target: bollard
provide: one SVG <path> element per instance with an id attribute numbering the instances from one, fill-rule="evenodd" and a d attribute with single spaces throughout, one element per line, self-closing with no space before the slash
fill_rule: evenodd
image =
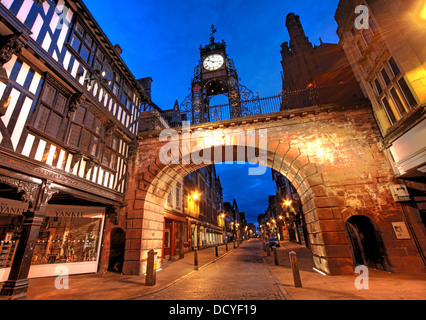
<path id="1" fill-rule="evenodd" d="M 146 273 L 145 286 L 155 286 L 156 284 L 156 272 L 157 258 L 157 254 L 154 250 L 150 250 L 148 253 L 147 266 Z"/>
<path id="2" fill-rule="evenodd" d="M 277 266 L 279 265 L 278 258 L 277 248 L 275 246 L 273 247 L 274 255 L 275 265 Z"/>
<path id="3" fill-rule="evenodd" d="M 292 267 L 294 282 L 294 286 L 297 287 L 302 287 L 302 285 L 299 270 L 296 253 L 293 251 L 289 253 L 291 266 Z"/>
<path id="4" fill-rule="evenodd" d="M 234 249 L 236 248 L 236 244 L 234 239 L 233 241 L 233 245 Z"/>
<path id="5" fill-rule="evenodd" d="M 263 242 L 263 250 L 265 253 L 267 249 L 266 246 L 266 242 Z"/>
<path id="6" fill-rule="evenodd" d="M 215 256 L 218 257 L 219 256 L 218 251 L 218 245 L 216 245 L 215 248 Z"/>
<path id="7" fill-rule="evenodd" d="M 194 249 L 194 270 L 197 270 L 198 272 L 198 249 L 196 246 Z"/>
<path id="8" fill-rule="evenodd" d="M 228 251 L 228 242 L 225 243 L 226 251 L 227 253 Z"/>
<path id="9" fill-rule="evenodd" d="M 270 246 L 268 244 L 266 248 L 268 249 L 266 249 L 267 255 L 267 256 L 271 256 Z"/>

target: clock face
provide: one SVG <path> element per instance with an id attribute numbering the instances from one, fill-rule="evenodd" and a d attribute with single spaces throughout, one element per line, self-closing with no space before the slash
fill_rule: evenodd
<path id="1" fill-rule="evenodd" d="M 217 70 L 222 67 L 224 63 L 224 57 L 218 54 L 214 54 L 209 56 L 204 59 L 203 65 L 206 70 L 211 71 Z"/>

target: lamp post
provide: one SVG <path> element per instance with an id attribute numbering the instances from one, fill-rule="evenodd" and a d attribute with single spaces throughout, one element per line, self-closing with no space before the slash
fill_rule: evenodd
<path id="1" fill-rule="evenodd" d="M 222 215 L 221 213 L 220 217 L 223 222 L 223 243 L 226 243 L 227 242 L 227 238 L 226 221 L 226 216 L 222 211 Z M 222 222 L 221 223 L 222 225 Z"/>

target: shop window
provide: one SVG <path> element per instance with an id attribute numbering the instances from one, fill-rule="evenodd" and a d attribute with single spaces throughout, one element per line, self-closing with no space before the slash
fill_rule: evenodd
<path id="1" fill-rule="evenodd" d="M 101 223 L 101 219 L 69 217 L 47 217 L 44 222 L 40 230 L 39 236 L 36 243 L 32 260 L 32 265 L 47 264 L 64 263 L 83 262 L 96 261 L 97 257 L 97 252 Z"/>
<path id="2" fill-rule="evenodd" d="M 12 262 L 15 255 L 18 243 L 19 243 L 20 233 L 22 229 L 23 217 L 22 215 L 16 215 L 8 214 L 1 212 L 0 219 L 0 268 L 6 268 L 11 267 Z"/>
<path id="3" fill-rule="evenodd" d="M 62 263 L 91 262 L 95 262 L 95 268 L 96 268 L 102 233 L 102 228 L 104 216 L 102 212 L 97 213 L 91 208 L 91 212 L 87 212 L 86 208 L 66 207 L 59 206 L 57 207 L 48 209 L 47 216 L 43 221 L 39 234 L 35 243 L 33 256 L 31 264 L 40 266 L 45 265 Z M 20 239 L 23 223 L 23 215 L 19 214 L 8 214 L 5 212 L 1 212 L 0 219 L 0 268 L 10 268 Z M 4 200 L 9 205 L 3 205 L 1 209 L 8 208 L 23 208 L 24 204 L 18 201 Z M 47 267 L 45 276 L 53 276 L 53 274 L 46 274 L 52 269 Z M 0 282 L 8 279 L 2 278 L 2 272 L 0 272 Z M 92 268 L 92 272 L 96 270 Z"/>

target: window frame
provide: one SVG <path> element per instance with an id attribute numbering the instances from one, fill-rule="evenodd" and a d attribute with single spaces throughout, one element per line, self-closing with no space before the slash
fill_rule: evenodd
<path id="1" fill-rule="evenodd" d="M 105 130 L 104 129 L 104 125 L 100 119 L 94 114 L 90 110 L 90 109 L 84 106 L 79 106 L 74 112 L 70 119 L 70 126 L 66 138 L 66 144 L 70 147 L 79 149 L 82 152 L 96 159 L 103 157 L 103 153 L 101 153 L 101 146 L 104 139 L 103 135 Z M 72 127 L 79 127 L 80 131 L 77 145 L 71 144 L 70 141 L 72 131 Z M 84 113 L 81 121 L 75 118 L 80 110 Z M 82 146 L 84 134 L 88 134 L 88 141 Z M 100 127 L 99 132 L 96 132 L 95 127 L 95 123 L 100 123 Z M 92 116 L 93 122 L 90 127 L 89 123 L 88 125 L 89 116 Z M 90 148 L 94 145 L 96 146 L 95 152 L 92 152 Z M 95 139 L 97 139 L 97 143 L 93 143 Z"/>
<path id="2" fill-rule="evenodd" d="M 389 121 L 392 126 L 403 118 L 413 109 L 419 105 L 414 93 L 410 88 L 398 64 L 391 55 L 383 64 L 378 71 L 370 84 L 371 84 L 374 89 L 377 98 L 380 104 L 386 112 Z M 377 89 L 376 80 L 381 87 L 382 91 L 380 94 Z M 404 81 L 406 87 L 405 90 L 401 87 L 400 81 Z M 389 80 L 388 84 L 382 72 L 385 72 Z M 412 96 L 407 98 L 407 92 L 404 91 L 409 89 L 408 93 Z M 389 101 L 393 104 L 391 106 Z"/>
<path id="3" fill-rule="evenodd" d="M 64 91 L 59 88 L 53 83 L 46 79 L 45 78 L 44 83 L 37 102 L 37 107 L 33 117 L 30 123 L 31 128 L 35 130 L 48 138 L 58 142 L 63 143 L 66 135 L 66 131 L 67 123 L 66 112 L 68 109 L 71 97 L 69 93 Z M 58 126 L 57 124 L 58 129 L 54 135 L 48 131 L 48 128 L 55 127 L 50 125 L 53 116 L 57 116 L 60 120 Z M 45 122 L 43 128 L 38 124 L 38 120 L 41 115 L 43 108 L 47 110 L 47 114 Z M 45 96 L 48 87 L 52 88 L 55 92 L 53 97 L 50 102 L 45 100 Z M 63 105 L 63 109 L 62 112 L 55 107 L 57 103 L 60 96 L 64 97 L 65 101 Z"/>

